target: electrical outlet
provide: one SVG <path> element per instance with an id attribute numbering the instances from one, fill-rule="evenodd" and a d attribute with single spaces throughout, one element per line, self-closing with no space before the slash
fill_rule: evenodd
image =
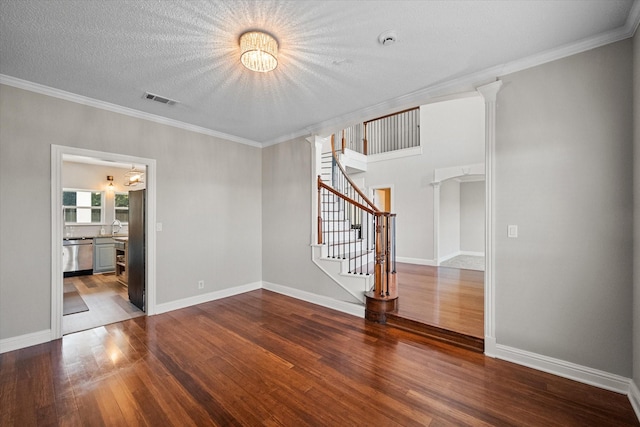
<path id="1" fill-rule="evenodd" d="M 198 289 L 203 289 L 204 287 L 204 280 L 199 280 L 198 283 Z"/>

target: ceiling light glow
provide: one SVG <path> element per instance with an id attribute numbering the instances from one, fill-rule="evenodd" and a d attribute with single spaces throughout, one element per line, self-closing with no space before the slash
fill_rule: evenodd
<path id="1" fill-rule="evenodd" d="M 274 70 L 277 66 L 278 43 L 272 36 L 266 33 L 257 31 L 251 31 L 240 35 L 241 63 L 247 68 L 253 71 L 260 72 L 268 72 Z"/>

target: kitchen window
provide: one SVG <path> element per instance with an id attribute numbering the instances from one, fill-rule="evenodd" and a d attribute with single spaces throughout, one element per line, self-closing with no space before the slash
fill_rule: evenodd
<path id="1" fill-rule="evenodd" d="M 87 190 L 76 190 L 64 189 L 62 202 L 63 206 L 65 224 L 99 224 L 103 222 L 104 192 Z"/>
<path id="2" fill-rule="evenodd" d="M 115 219 L 119 220 L 123 224 L 127 224 L 129 217 L 129 199 L 128 192 L 120 193 L 122 192 L 115 192 L 115 201 L 114 205 L 115 213 Z"/>

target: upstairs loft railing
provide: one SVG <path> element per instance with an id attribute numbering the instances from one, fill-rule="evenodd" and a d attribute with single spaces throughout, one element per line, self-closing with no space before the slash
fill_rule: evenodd
<path id="1" fill-rule="evenodd" d="M 365 155 L 371 155 L 420 146 L 420 113 L 419 106 L 371 120 L 343 129 L 341 143 L 342 151 L 349 149 Z"/>
<path id="2" fill-rule="evenodd" d="M 332 147 L 334 171 L 332 175 L 332 183 L 324 182 L 319 175 L 317 180 L 318 194 L 318 215 L 317 220 L 319 244 L 327 245 L 327 255 L 331 258 L 348 259 L 348 273 L 363 275 L 374 275 L 374 288 L 369 290 L 377 298 L 397 298 L 396 275 L 395 236 L 396 214 L 380 211 L 353 182 L 346 173 L 343 167 L 339 162 L 332 135 Z"/>

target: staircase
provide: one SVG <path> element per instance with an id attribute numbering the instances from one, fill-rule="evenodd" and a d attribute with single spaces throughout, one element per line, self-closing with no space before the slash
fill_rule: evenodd
<path id="1" fill-rule="evenodd" d="M 353 214 L 349 215 L 345 208 L 347 204 L 336 195 L 329 193 L 323 193 L 319 201 L 323 226 L 322 231 L 322 244 L 314 245 L 314 262 L 338 284 L 356 298 L 364 303 L 364 293 L 370 290 L 374 283 L 373 269 L 375 256 L 367 235 L 370 228 L 361 219 L 360 224 L 352 224 Z M 340 187 L 337 182 L 337 176 L 332 151 L 322 153 L 321 164 L 321 178 L 323 182 L 335 188 Z"/>

